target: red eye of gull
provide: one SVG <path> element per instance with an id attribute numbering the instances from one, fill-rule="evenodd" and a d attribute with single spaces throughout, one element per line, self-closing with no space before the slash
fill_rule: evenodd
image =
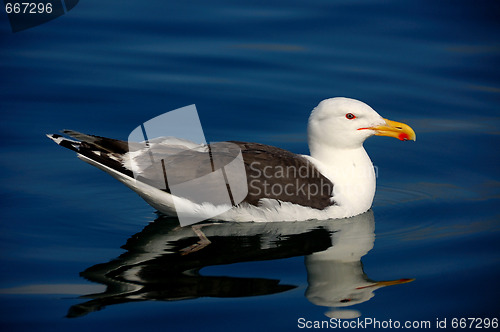
<path id="1" fill-rule="evenodd" d="M 351 120 L 356 118 L 356 117 L 355 115 L 351 113 L 348 113 L 345 115 L 347 119 Z"/>

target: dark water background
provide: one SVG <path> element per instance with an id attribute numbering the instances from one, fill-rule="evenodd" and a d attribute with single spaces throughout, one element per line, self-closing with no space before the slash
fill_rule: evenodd
<path id="1" fill-rule="evenodd" d="M 79 273 L 94 265 L 108 262 L 132 249 L 120 247 L 157 217 L 152 208 L 109 176 L 76 159 L 74 154 L 51 143 L 43 134 L 66 128 L 123 139 L 139 124 L 161 113 L 195 103 L 208 141 L 235 140 L 252 141 L 276 145 L 298 153 L 307 153 L 306 123 L 310 110 L 322 99 L 335 96 L 353 97 L 368 103 L 384 117 L 410 124 L 417 132 L 417 141 L 404 143 L 388 138 L 372 138 L 364 144 L 379 172 L 374 208 L 374 245 L 361 259 L 366 277 L 376 281 L 415 278 L 409 283 L 380 288 L 370 300 L 346 308 L 371 318 L 402 321 L 448 319 L 473 317 L 500 317 L 500 231 L 499 127 L 500 123 L 500 4 L 496 1 L 187 1 L 81 1 L 72 11 L 52 22 L 13 34 L 5 14 L 0 14 L 1 45 L 0 50 L 0 214 L 0 327 L 2 331 L 179 330 L 297 330 L 297 319 L 326 320 L 327 307 L 313 304 L 305 295 L 308 279 L 303 256 L 319 249 L 293 253 L 285 246 L 279 259 L 259 260 L 257 247 L 255 261 L 209 266 L 200 270 L 202 275 L 273 279 L 296 288 L 268 295 L 219 297 L 206 295 L 192 300 L 162 301 L 127 301 L 78 318 L 64 318 L 70 307 L 89 301 L 78 296 L 103 292 L 106 287 L 79 277 Z"/>

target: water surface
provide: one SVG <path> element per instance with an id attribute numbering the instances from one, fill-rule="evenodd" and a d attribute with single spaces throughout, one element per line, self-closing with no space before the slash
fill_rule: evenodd
<path id="1" fill-rule="evenodd" d="M 12 34 L 5 14 L 0 16 L 2 46 L 0 50 L 1 220 L 0 227 L 2 330 L 133 330 L 149 328 L 174 331 L 199 329 L 278 330 L 298 329 L 298 318 L 314 321 L 349 315 L 397 321 L 431 321 L 458 318 L 499 316 L 499 275 L 500 185 L 498 164 L 500 80 L 499 6 L 496 1 L 281 1 L 151 2 L 81 0 L 68 14 L 41 26 Z M 76 159 L 74 155 L 47 140 L 43 134 L 66 128 L 123 139 L 139 124 L 167 111 L 195 103 L 208 141 L 239 140 L 271 144 L 299 153 L 307 153 L 306 122 L 310 111 L 320 100 L 335 96 L 353 97 L 368 103 L 384 117 L 410 124 L 417 132 L 417 141 L 404 143 L 387 138 L 373 137 L 364 144 L 378 170 L 378 189 L 371 213 L 360 220 L 280 225 L 249 224 L 210 231 L 212 244 L 190 255 L 168 254 L 197 242 L 194 233 L 172 233 L 176 221 L 160 219 L 139 197 L 107 175 Z M 188 277 L 178 271 L 187 267 L 200 271 Z M 400 280 L 389 286 L 376 283 Z"/>

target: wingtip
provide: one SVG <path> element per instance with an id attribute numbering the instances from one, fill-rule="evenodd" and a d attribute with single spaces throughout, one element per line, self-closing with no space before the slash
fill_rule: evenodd
<path id="1" fill-rule="evenodd" d="M 57 144 L 61 146 L 65 147 L 71 150 L 76 151 L 78 152 L 78 148 L 80 144 L 80 142 L 69 139 L 59 134 L 46 134 L 46 136 Z"/>
<path id="2" fill-rule="evenodd" d="M 55 143 L 60 144 L 60 143 L 63 138 L 63 136 L 58 134 L 46 134 L 47 137 L 55 142 Z"/>

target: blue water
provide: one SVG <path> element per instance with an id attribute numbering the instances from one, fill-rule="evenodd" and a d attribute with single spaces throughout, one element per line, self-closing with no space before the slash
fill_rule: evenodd
<path id="1" fill-rule="evenodd" d="M 453 318 L 500 318 L 500 216 L 499 140 L 500 108 L 500 7 L 498 1 L 227 1 L 106 1 L 86 0 L 60 18 L 22 32 L 12 33 L 5 13 L 0 14 L 1 47 L 0 52 L 0 196 L 0 327 L 2 331 L 181 330 L 297 330 L 299 317 L 311 322 L 349 315 L 388 321 L 446 321 L 450 330 Z M 344 95 L 366 102 L 385 117 L 410 124 L 417 133 L 417 142 L 404 142 L 375 136 L 364 144 L 378 170 L 378 187 L 371 215 L 345 223 L 260 228 L 255 225 L 213 230 L 212 245 L 185 257 L 169 253 L 168 244 L 180 249 L 198 241 L 193 234 L 176 238 L 175 221 L 161 219 L 138 196 L 102 172 L 76 159 L 74 154 L 53 144 L 43 134 L 66 128 L 125 140 L 133 128 L 161 113 L 195 103 L 208 141 L 239 140 L 271 144 L 299 153 L 307 153 L 306 122 L 310 111 L 321 99 Z M 375 289 L 357 289 L 356 282 L 402 280 L 410 281 Z M 200 270 L 190 280 L 181 271 L 186 266 Z M 135 280 L 133 271 L 140 271 L 141 279 Z"/>

